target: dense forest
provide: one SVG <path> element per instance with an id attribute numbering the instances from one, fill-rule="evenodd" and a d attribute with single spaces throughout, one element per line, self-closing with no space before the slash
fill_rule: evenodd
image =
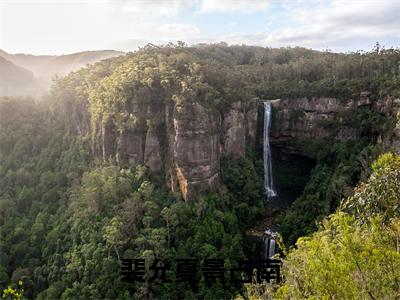
<path id="1" fill-rule="evenodd" d="M 328 132 L 345 125 L 357 129 L 361 134 L 358 140 L 338 141 L 331 135 L 304 146 L 316 162 L 301 194 L 277 219 L 282 237 L 279 254 L 283 260 L 283 282 L 279 284 L 257 284 L 233 285 L 218 281 L 211 285 L 199 277 L 197 289 L 186 282 L 175 282 L 176 266 L 171 263 L 170 283 L 159 279 L 131 284 L 121 281 L 121 259 L 145 259 L 148 268 L 159 260 L 170 263 L 181 258 L 199 259 L 201 269 L 205 259 L 224 259 L 225 271 L 235 266 L 241 260 L 246 259 L 246 232 L 274 209 L 265 196 L 263 183 L 264 169 L 260 149 L 247 149 L 244 157 L 224 156 L 221 161 L 221 178 L 218 186 L 185 202 L 179 193 L 172 193 L 165 182 L 165 170 L 153 172 L 141 164 L 131 167 L 125 158 L 106 156 L 100 146 L 99 133 L 105 124 L 122 133 L 128 128 L 139 130 L 144 126 L 157 129 L 165 126 L 158 115 L 146 119 L 127 113 L 127 107 L 133 103 L 180 104 L 194 102 L 215 111 L 224 112 L 237 100 L 313 97 L 329 97 L 347 99 L 367 90 L 373 102 L 384 97 L 400 97 L 400 50 L 377 46 L 372 51 L 343 54 L 315 51 L 302 48 L 268 48 L 220 44 L 189 46 L 179 43 L 160 47 L 149 45 L 136 52 L 104 60 L 55 81 L 50 92 L 41 99 L 4 97 L 0 99 L 0 285 L 4 297 L 39 299 L 176 299 L 277 298 L 290 299 L 313 298 L 351 298 L 394 299 L 400 295 L 399 157 L 391 153 L 390 141 L 398 116 L 379 113 L 367 108 L 339 115 L 323 124 Z M 297 181 L 289 175 L 279 174 L 285 181 Z"/>

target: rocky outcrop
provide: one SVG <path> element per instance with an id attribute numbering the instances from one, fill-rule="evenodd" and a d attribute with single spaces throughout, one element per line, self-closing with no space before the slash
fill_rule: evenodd
<path id="1" fill-rule="evenodd" d="M 223 123 L 223 148 L 224 152 L 233 154 L 236 158 L 244 155 L 245 151 L 246 131 L 245 112 L 243 110 L 241 102 L 236 102 L 232 104 L 231 108 L 224 118 Z"/>
<path id="2" fill-rule="evenodd" d="M 113 159 L 121 165 L 134 167 L 139 164 L 147 166 L 151 171 L 164 175 L 166 183 L 172 191 L 180 193 L 185 200 L 190 200 L 196 195 L 217 185 L 220 179 L 220 158 L 225 155 L 231 155 L 242 158 L 248 150 L 255 150 L 262 142 L 262 117 L 257 116 L 262 109 L 262 101 L 256 98 L 233 102 L 221 111 L 204 105 L 199 101 L 188 101 L 181 103 L 176 103 L 171 100 L 165 100 L 165 95 L 154 94 L 149 88 L 138 89 L 134 99 L 126 101 L 122 115 L 114 116 L 106 122 L 90 123 L 89 113 L 84 111 L 87 105 L 82 101 L 76 107 L 66 106 L 62 111 L 67 121 L 71 119 L 75 120 L 73 129 L 76 133 L 93 137 L 93 150 L 96 155 L 106 161 Z M 282 154 L 313 158 L 305 151 L 304 144 L 313 140 L 325 137 L 333 132 L 326 125 L 330 119 L 337 126 L 334 138 L 339 141 L 357 139 L 360 134 L 357 127 L 345 126 L 341 119 L 342 113 L 362 107 L 366 107 L 383 115 L 391 116 L 400 114 L 400 100 L 389 96 L 378 100 L 372 100 L 369 93 L 365 92 L 346 100 L 322 97 L 271 100 L 272 108 L 272 126 L 270 134 L 270 142 L 272 147 L 281 149 Z M 385 145 L 390 144 L 393 149 L 400 152 L 400 122 L 397 123 L 390 141 L 380 138 Z"/>
<path id="3" fill-rule="evenodd" d="M 146 135 L 145 139 L 144 152 L 144 164 L 150 168 L 150 170 L 155 171 L 159 171 L 163 168 L 162 167 L 161 147 L 159 138 L 155 129 L 148 129 Z M 134 162 L 130 162 L 131 166 L 136 164 Z"/>
<path id="4" fill-rule="evenodd" d="M 190 199 L 195 194 L 212 187 L 217 183 L 219 175 L 219 161 L 220 157 L 219 148 L 220 116 L 218 112 L 214 110 L 206 108 L 198 103 L 186 103 L 184 104 L 175 106 L 173 116 L 173 125 L 172 150 L 173 163 L 170 167 L 174 176 L 172 181 L 176 182 L 182 195 L 185 200 Z M 175 190 L 176 184 L 172 184 L 172 189 Z"/>
<path id="5" fill-rule="evenodd" d="M 258 98 L 255 98 L 250 101 L 246 102 L 245 113 L 245 134 L 246 138 L 245 145 L 249 147 L 250 149 L 254 149 L 255 146 L 257 141 L 258 125 L 259 124 L 258 119 L 258 111 L 260 103 L 261 103 Z"/>
<path id="6" fill-rule="evenodd" d="M 393 115 L 397 121 L 393 130 L 393 135 L 389 141 L 387 142 L 392 150 L 398 154 L 400 154 L 400 99 L 392 97 L 387 97 L 382 100 L 377 102 L 375 106 L 375 110 L 388 116 Z"/>
<path id="7" fill-rule="evenodd" d="M 258 113 L 259 104 L 260 102 L 258 98 L 255 98 L 245 102 L 240 101 L 232 103 L 230 107 L 224 115 L 223 113 L 223 121 L 222 125 L 223 129 L 222 134 L 222 152 L 226 154 L 231 154 L 235 157 L 241 157 L 245 155 L 246 147 L 253 150 L 256 145 L 257 135 Z"/>
<path id="8" fill-rule="evenodd" d="M 351 111 L 360 107 L 368 107 L 372 110 L 389 116 L 394 114 L 396 109 L 396 102 L 400 102 L 400 100 L 387 97 L 372 102 L 369 92 L 363 92 L 352 99 L 344 100 L 333 98 L 325 98 L 321 97 L 290 99 L 282 99 L 272 100 L 273 114 L 271 134 L 270 141 L 272 146 L 278 147 L 288 153 L 304 155 L 309 155 L 304 152 L 303 145 L 315 139 L 323 138 L 333 133 L 326 128 L 327 121 L 338 117 L 340 112 Z M 356 140 L 360 134 L 357 128 L 344 125 L 338 127 L 334 137 L 338 141 Z M 341 124 L 339 117 L 339 124 Z"/>
<path id="9" fill-rule="evenodd" d="M 309 140 L 326 136 L 327 132 L 321 124 L 321 121 L 329 119 L 333 117 L 338 113 L 347 109 L 351 108 L 352 104 L 333 98 L 301 98 L 297 99 L 280 99 L 271 101 L 273 109 L 273 120 L 271 134 L 271 142 L 276 144 L 283 143 L 290 143 Z"/>
<path id="10" fill-rule="evenodd" d="M 223 155 L 231 154 L 236 157 L 241 157 L 245 155 L 247 149 L 254 149 L 256 145 L 257 131 L 258 99 L 250 99 L 233 103 L 222 111 L 203 105 L 199 102 L 189 101 L 178 104 L 155 97 L 143 89 L 143 100 L 126 102 L 126 112 L 123 118 L 123 126 L 118 126 L 118 121 L 110 121 L 103 125 L 97 124 L 93 130 L 95 138 L 93 147 L 95 153 L 105 161 L 114 160 L 121 165 L 134 167 L 140 164 L 147 166 L 150 170 L 164 175 L 168 186 L 172 191 L 180 193 L 186 201 L 201 193 L 218 185 L 220 177 L 220 160 Z"/>
<path id="11" fill-rule="evenodd" d="M 75 106 L 67 101 L 60 114 L 76 133 L 92 137 L 93 152 L 105 161 L 113 160 L 122 166 L 134 167 L 140 164 L 165 177 L 165 181 L 171 190 L 181 194 L 184 200 L 189 200 L 201 193 L 218 185 L 220 178 L 220 159 L 225 155 L 231 155 L 237 158 L 245 155 L 248 150 L 255 150 L 262 142 L 262 117 L 257 116 L 262 109 L 262 101 L 256 98 L 233 102 L 221 111 L 203 104 L 199 101 L 187 101 L 180 103 L 165 99 L 165 95 L 155 94 L 150 88 L 142 88 L 137 90 L 133 98 L 124 102 L 125 108 L 119 109 L 120 115 L 110 115 L 108 121 L 92 122 L 85 102 L 79 102 Z M 369 93 L 365 92 L 346 100 L 334 98 L 320 97 L 271 100 L 272 108 L 272 127 L 270 133 L 270 143 L 273 148 L 278 148 L 282 154 L 313 158 L 311 154 L 306 152 L 304 145 L 315 139 L 325 138 L 330 133 L 338 141 L 356 140 L 360 135 L 358 126 L 348 126 L 340 119 L 348 113 L 363 106 L 386 116 L 400 115 L 400 100 L 393 97 L 386 97 L 376 100 L 372 100 Z M 391 137 L 377 137 L 377 141 L 390 146 L 396 151 L 400 152 L 400 122 L 398 122 Z M 333 132 L 327 125 L 331 119 L 335 127 Z M 351 120 L 351 113 L 346 117 Z"/>

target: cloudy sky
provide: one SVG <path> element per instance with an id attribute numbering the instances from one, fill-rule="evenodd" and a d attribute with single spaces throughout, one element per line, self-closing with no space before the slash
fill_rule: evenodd
<path id="1" fill-rule="evenodd" d="M 85 50 L 110 49 L 129 51 L 148 42 L 159 43 L 181 40 L 189 43 L 226 41 L 230 44 L 245 44 L 275 47 L 286 46 L 301 46 L 309 48 L 337 51 L 370 50 L 377 41 L 388 47 L 400 47 L 400 0 L 355 0 L 351 1 L 329 0 L 324 1 L 300 0 L 119 0 L 0 0 L 0 49 L 13 53 L 52 54 L 68 53 Z"/>

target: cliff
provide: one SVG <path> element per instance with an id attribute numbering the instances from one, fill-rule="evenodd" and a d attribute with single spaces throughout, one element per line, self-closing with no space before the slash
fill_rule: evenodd
<path id="1" fill-rule="evenodd" d="M 345 100 L 341 99 L 320 97 L 289 99 L 279 99 L 271 101 L 273 109 L 273 120 L 270 141 L 272 145 L 287 153 L 303 155 L 308 156 L 309 154 L 304 149 L 304 145 L 316 139 L 321 139 L 333 134 L 334 141 L 342 142 L 359 139 L 362 134 L 360 123 L 367 120 L 356 120 L 356 113 L 358 109 L 365 108 L 380 115 L 385 117 L 394 116 L 400 111 L 400 100 L 393 97 L 386 97 L 376 100 L 372 100 L 368 92 L 364 92 L 359 95 L 355 95 L 353 98 Z M 398 123 L 394 129 L 394 136 L 389 135 L 385 137 L 379 136 L 376 138 L 381 142 L 386 143 L 388 147 L 392 147 L 396 151 L 400 151 L 400 124 Z M 329 126 L 330 120 L 334 127 Z"/>
<path id="2" fill-rule="evenodd" d="M 221 112 L 214 108 L 207 107 L 197 102 L 186 102 L 179 104 L 169 101 L 161 102 L 156 99 L 147 98 L 145 100 L 130 104 L 126 106 L 126 114 L 128 119 L 132 119 L 131 126 L 124 126 L 123 130 L 118 130 L 113 123 L 109 122 L 102 126 L 98 124 L 94 129 L 95 133 L 94 150 L 103 160 L 114 159 L 121 165 L 127 165 L 134 167 L 139 164 L 146 165 L 152 172 L 161 172 L 165 177 L 168 185 L 172 191 L 180 193 L 186 201 L 198 193 L 214 187 L 219 183 L 221 156 L 230 154 L 236 157 L 245 156 L 246 148 L 255 149 L 256 141 L 258 105 L 259 102 L 257 98 L 247 101 L 237 101 Z M 126 119 L 124 124 L 130 124 Z"/>
<path id="3" fill-rule="evenodd" d="M 374 52 L 364 55 L 342 55 L 310 51 L 303 49 L 277 49 L 212 45 L 185 47 L 181 45 L 168 45 L 160 48 L 149 45 L 139 51 L 115 58 L 101 61 L 90 67 L 81 69 L 57 81 L 50 93 L 52 110 L 58 112 L 63 125 L 78 134 L 90 138 L 95 157 L 125 166 L 145 165 L 167 184 L 171 190 L 181 193 L 184 199 L 189 200 L 194 195 L 218 185 L 220 178 L 220 162 L 222 157 L 229 154 L 235 157 L 243 157 L 248 149 L 259 155 L 262 147 L 262 102 L 250 99 L 255 95 L 265 95 L 282 99 L 273 101 L 271 139 L 272 150 L 279 148 L 286 154 L 298 155 L 312 160 L 316 154 L 306 150 L 304 146 L 313 140 L 328 137 L 338 141 L 344 141 L 367 137 L 367 143 L 381 142 L 396 145 L 396 140 L 391 141 L 383 134 L 392 130 L 374 127 L 388 115 L 393 116 L 395 99 L 381 95 L 397 95 L 398 52 L 390 51 L 381 56 Z M 382 57 L 387 60 L 389 66 L 379 69 Z M 364 90 L 370 90 L 373 96 L 366 92 L 359 94 Z M 394 131 L 400 136 L 400 126 Z M 330 98 L 325 95 L 335 95 L 339 98 Z M 294 160 L 288 155 L 287 163 Z M 368 67 L 362 63 L 370 60 Z"/>
<path id="4" fill-rule="evenodd" d="M 72 105 L 63 115 L 74 121 L 76 132 L 94 136 L 92 142 L 94 153 L 105 161 L 112 159 L 122 166 L 134 167 L 140 164 L 163 176 L 167 185 L 172 191 L 180 193 L 185 200 L 190 200 L 196 195 L 218 185 L 220 177 L 220 163 L 221 157 L 228 154 L 237 157 L 243 157 L 248 149 L 254 150 L 262 145 L 262 117 L 258 113 L 263 104 L 258 98 L 233 102 L 221 111 L 197 101 L 187 101 L 180 103 L 164 99 L 158 95 L 143 91 L 143 97 L 125 102 L 123 126 L 117 129 L 117 121 L 90 123 L 90 114 L 84 113 L 86 106 L 81 102 L 79 110 Z M 271 100 L 273 110 L 270 138 L 271 146 L 284 154 L 313 158 L 304 146 L 308 143 L 334 134 L 334 139 L 340 142 L 358 139 L 362 134 L 359 126 L 359 121 L 351 122 L 352 114 L 360 108 L 365 108 L 382 116 L 394 116 L 400 109 L 400 99 L 388 97 L 372 101 L 368 92 L 347 100 L 320 97 Z M 400 151 L 400 124 L 396 125 L 393 136 L 387 137 L 377 136 L 377 140 Z M 329 126 L 329 121 L 336 126 L 333 130 Z"/>

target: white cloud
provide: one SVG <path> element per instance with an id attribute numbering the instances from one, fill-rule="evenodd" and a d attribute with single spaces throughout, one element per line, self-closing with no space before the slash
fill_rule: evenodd
<path id="1" fill-rule="evenodd" d="M 226 35 L 222 37 L 221 36 L 221 41 L 227 42 L 229 44 L 235 44 L 242 45 L 240 44 L 265 46 L 265 34 L 263 33 L 251 33 L 253 34 L 248 34 L 230 35 Z"/>
<path id="2" fill-rule="evenodd" d="M 265 35 L 265 42 L 267 45 L 276 46 L 298 45 L 320 49 L 325 48 L 338 49 L 351 48 L 355 49 L 358 45 L 362 46 L 371 45 L 376 41 L 400 38 L 400 19 L 397 14 L 400 10 L 400 1 L 342 1 L 336 0 L 328 5 L 317 5 L 312 9 L 297 8 L 288 11 L 287 18 L 291 19 L 293 24 Z"/>
<path id="3" fill-rule="evenodd" d="M 127 0 L 125 1 L 110 1 L 112 4 L 117 6 L 126 12 L 140 14 L 144 14 L 143 16 L 147 16 L 147 17 L 156 15 L 169 16 L 175 16 L 183 9 L 191 6 L 199 0 Z"/>
<path id="4" fill-rule="evenodd" d="M 196 35 L 200 33 L 200 31 L 196 26 L 189 24 L 183 24 L 175 23 L 171 24 L 161 24 L 158 30 L 159 32 L 165 34 L 169 37 L 173 37 L 172 38 L 176 37 L 189 36 Z"/>
<path id="5" fill-rule="evenodd" d="M 134 50 L 135 45 L 142 45 L 148 42 L 183 40 L 189 43 L 225 41 L 229 43 L 268 46 L 300 46 L 338 51 L 369 49 L 378 41 L 387 46 L 400 46 L 400 0 L 363 1 L 315 0 L 225 0 L 47 0 L 0 0 L 0 47 L 11 52 L 46 53 L 63 53 L 91 49 L 114 48 L 125 50 Z M 213 12 L 219 12 L 225 23 L 216 21 Z M 262 18 L 254 21 L 246 25 L 247 18 Z M 249 13 L 262 12 L 253 15 L 243 16 L 242 12 Z M 214 30 L 213 23 L 220 24 Z M 221 13 L 230 13 L 227 18 Z M 263 28 L 256 24 L 264 24 Z"/>
<path id="6" fill-rule="evenodd" d="M 265 11 L 269 5 L 269 0 L 202 0 L 201 7 L 200 11 L 204 13 L 211 12 L 225 12 L 229 11 L 244 12 Z"/>

